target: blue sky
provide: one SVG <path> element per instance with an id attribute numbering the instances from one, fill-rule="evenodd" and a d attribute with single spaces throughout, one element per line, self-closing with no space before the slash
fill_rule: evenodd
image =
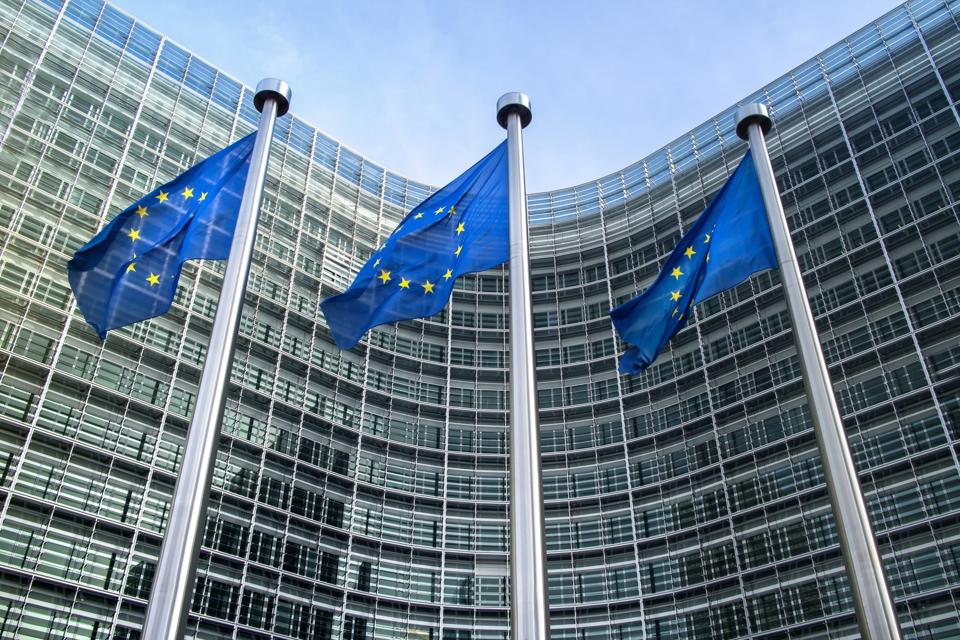
<path id="1" fill-rule="evenodd" d="M 294 92 L 292 110 L 300 117 L 370 159 L 410 178 L 436 185 L 444 184 L 489 151 L 505 135 L 495 121 L 495 102 L 505 91 L 520 90 L 531 96 L 534 119 L 524 133 L 528 192 L 573 186 L 617 170 L 641 158 L 893 8 L 893 0 L 836 0 L 700 2 L 465 0 L 282 0 L 251 2 L 247 0 L 117 0 L 115 4 L 251 87 L 265 75 L 287 79 Z"/>

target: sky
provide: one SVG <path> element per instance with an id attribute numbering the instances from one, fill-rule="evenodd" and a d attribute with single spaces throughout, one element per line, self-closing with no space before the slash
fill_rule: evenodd
<path id="1" fill-rule="evenodd" d="M 494 119 L 497 99 L 507 91 L 522 91 L 531 98 L 533 121 L 523 134 L 528 193 L 573 186 L 612 173 L 648 155 L 895 7 L 894 0 L 688 1 L 375 0 L 114 0 L 116 5 L 245 84 L 253 87 L 263 76 L 285 79 L 293 90 L 292 113 L 372 161 L 409 178 L 438 186 L 451 180 L 497 145 L 506 135 Z"/>

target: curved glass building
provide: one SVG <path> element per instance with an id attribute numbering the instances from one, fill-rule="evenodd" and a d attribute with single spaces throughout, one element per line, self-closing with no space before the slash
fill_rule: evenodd
<path id="1" fill-rule="evenodd" d="M 192 638 L 497 640 L 509 637 L 506 277 L 502 270 L 463 279 L 446 311 L 434 318 L 375 330 L 353 351 L 338 352 L 318 311 L 318 301 L 344 288 L 373 249 L 432 188 L 385 170 L 294 117 L 279 120 L 188 633 Z M 618 345 L 606 312 L 652 282 L 660 262 L 744 154 L 731 108 L 622 171 L 573 188 L 530 196 L 536 335 L 552 626 L 554 639 L 854 638 L 857 630 L 777 273 L 764 273 L 699 307 L 696 317 L 651 369 L 636 377 L 617 376 Z M 69 255 L 113 215 L 146 191 L 255 128 L 250 90 L 111 6 L 95 0 L 0 0 L 0 638 L 138 639 L 216 303 L 223 265 L 209 262 L 188 267 L 172 312 L 98 340 L 75 310 L 63 267 Z M 906 638 L 960 638 L 960 112 L 960 4 L 920 0 L 901 6 L 745 99 L 769 104 L 775 124 L 767 141 Z"/>

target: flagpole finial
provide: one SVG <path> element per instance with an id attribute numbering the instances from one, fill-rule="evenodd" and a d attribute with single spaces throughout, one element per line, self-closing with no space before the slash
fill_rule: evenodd
<path id="1" fill-rule="evenodd" d="M 509 92 L 500 97 L 497 103 L 497 121 L 503 128 L 507 129 L 507 116 L 511 113 L 516 113 L 520 116 L 521 128 L 528 126 L 532 120 L 532 114 L 529 96 L 520 92 Z"/>
<path id="2" fill-rule="evenodd" d="M 760 125 L 762 132 L 766 135 L 770 130 L 772 126 L 772 121 L 769 115 L 767 106 L 761 103 L 749 103 L 740 106 L 737 111 L 736 118 L 737 123 L 736 130 L 739 137 L 744 140 L 749 140 L 748 130 L 749 125 L 755 122 Z"/>
<path id="3" fill-rule="evenodd" d="M 286 114 L 289 108 L 292 92 L 289 86 L 285 81 L 274 78 L 265 78 L 258 83 L 254 97 L 254 104 L 258 111 L 262 112 L 264 104 L 267 98 L 271 97 L 275 99 L 277 103 L 277 112 L 276 117 L 280 117 Z"/>

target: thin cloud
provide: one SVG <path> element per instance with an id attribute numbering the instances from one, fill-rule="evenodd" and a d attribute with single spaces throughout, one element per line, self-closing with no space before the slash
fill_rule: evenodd
<path id="1" fill-rule="evenodd" d="M 375 162 L 418 181 L 441 185 L 478 159 L 504 136 L 494 119 L 495 100 L 506 90 L 526 91 L 534 103 L 534 123 L 525 133 L 528 188 L 532 192 L 563 188 L 601 177 L 635 162 L 894 7 L 893 0 L 863 0 L 855 4 L 821 0 L 793 3 L 746 0 L 739 3 L 569 2 L 536 3 L 501 0 L 473 3 L 290 0 L 269 5 L 237 0 L 226 13 L 221 2 L 190 0 L 118 0 L 122 7 L 250 86 L 266 75 L 282 77 L 294 88 L 294 113 Z"/>

